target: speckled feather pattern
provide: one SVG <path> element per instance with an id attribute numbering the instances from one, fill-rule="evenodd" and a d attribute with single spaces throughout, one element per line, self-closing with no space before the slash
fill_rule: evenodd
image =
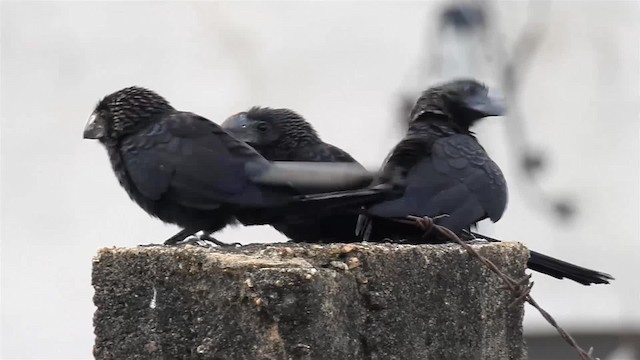
<path id="1" fill-rule="evenodd" d="M 247 117 L 255 121 L 264 121 L 269 123 L 275 127 L 279 132 L 279 137 L 271 145 L 282 150 L 290 150 L 297 149 L 303 146 L 323 143 L 313 126 L 297 113 L 289 109 L 276 109 L 265 107 L 253 107 L 246 113 Z"/>
<path id="2" fill-rule="evenodd" d="M 143 126 L 156 114 L 174 110 L 167 100 L 153 92 L 143 88 L 134 86 L 126 88 L 109 95 L 100 101 L 96 108 L 97 111 L 105 112 L 107 116 L 111 119 L 109 133 L 111 139 L 119 138 L 125 135 L 133 132 Z"/>
<path id="3" fill-rule="evenodd" d="M 333 145 L 323 142 L 313 126 L 300 115 L 289 109 L 274 109 L 266 107 L 254 107 L 245 114 L 252 121 L 263 121 L 272 125 L 278 133 L 272 141 L 266 144 L 251 144 L 267 159 L 273 161 L 299 161 L 322 162 L 358 162 L 343 150 Z"/>
<path id="4" fill-rule="evenodd" d="M 189 229 L 215 231 L 234 221 L 233 213 L 238 204 L 267 204 L 272 201 L 280 204 L 279 193 L 264 191 L 250 181 L 245 165 L 249 162 L 259 165 L 268 163 L 254 149 L 232 137 L 217 125 L 195 114 L 175 110 L 164 98 L 149 90 L 137 87 L 130 87 L 106 96 L 96 107 L 95 112 L 106 120 L 107 138 L 101 140 L 107 149 L 114 173 L 130 198 L 149 214 L 162 220 Z M 202 164 L 214 164 L 209 167 Z"/>
<path id="5" fill-rule="evenodd" d="M 311 124 L 300 115 L 290 109 L 274 109 L 263 107 L 255 107 L 244 114 L 252 121 L 263 121 L 271 124 L 278 133 L 271 142 L 259 145 L 251 144 L 267 159 L 273 161 L 343 162 L 359 163 L 345 151 L 333 145 L 323 142 Z M 356 214 L 337 214 L 333 215 L 313 217 L 309 220 L 298 220 L 273 224 L 274 228 L 295 242 L 356 242 L 361 240 L 354 233 L 357 218 Z M 366 186 L 367 182 L 354 186 L 354 188 Z"/>

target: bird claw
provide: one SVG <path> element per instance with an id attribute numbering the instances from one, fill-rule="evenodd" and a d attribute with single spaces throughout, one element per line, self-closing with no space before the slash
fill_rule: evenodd
<path id="1" fill-rule="evenodd" d="M 191 230 L 184 229 L 172 236 L 163 243 L 163 245 L 168 246 L 173 246 L 178 244 L 179 243 L 192 236 L 194 236 L 195 232 Z"/>
<path id="2" fill-rule="evenodd" d="M 220 247 L 236 247 L 242 245 L 239 243 L 225 243 L 214 239 L 215 241 L 198 237 L 196 236 L 192 236 L 174 245 L 175 246 L 186 246 L 188 245 L 201 247 L 206 248 L 213 248 L 217 246 Z"/>
<path id="3" fill-rule="evenodd" d="M 194 235 L 187 238 L 175 244 L 175 246 L 185 246 L 189 245 L 194 246 L 203 247 L 207 248 L 212 247 L 216 244 L 214 243 L 206 240 Z"/>
<path id="4" fill-rule="evenodd" d="M 206 242 L 212 243 L 219 246 L 220 247 L 237 247 L 242 246 L 242 244 L 237 242 L 233 243 L 225 243 L 216 239 L 210 235 L 205 233 L 199 239 Z"/>
<path id="5" fill-rule="evenodd" d="M 165 246 L 182 246 L 189 245 L 210 248 L 216 245 L 222 247 L 236 247 L 242 245 L 239 243 L 230 243 L 230 244 L 222 242 L 216 239 L 208 233 L 206 232 L 199 236 L 194 233 L 190 234 L 181 240 L 177 240 L 182 236 L 190 232 L 186 230 L 183 230 L 177 234 L 173 236 L 164 243 Z M 151 245 L 146 246 L 153 246 L 153 244 L 149 244 Z"/>

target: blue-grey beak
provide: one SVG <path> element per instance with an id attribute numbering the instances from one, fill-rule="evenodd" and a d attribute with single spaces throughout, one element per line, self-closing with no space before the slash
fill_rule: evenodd
<path id="1" fill-rule="evenodd" d="M 94 112 L 90 117 L 84 129 L 83 136 L 84 139 L 99 139 L 105 136 L 106 132 L 103 119 Z"/>
<path id="2" fill-rule="evenodd" d="M 501 116 L 505 114 L 504 96 L 499 92 L 495 90 L 491 90 L 488 94 L 477 94 L 464 100 L 468 108 L 476 111 L 486 116 Z"/>

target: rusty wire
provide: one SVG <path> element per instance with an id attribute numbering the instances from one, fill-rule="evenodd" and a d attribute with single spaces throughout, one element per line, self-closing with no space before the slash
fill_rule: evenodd
<path id="1" fill-rule="evenodd" d="M 538 310 L 546 321 L 555 328 L 565 342 L 575 349 L 582 360 L 600 360 L 592 356 L 593 348 L 591 348 L 587 351 L 580 347 L 570 334 L 559 325 L 555 319 L 534 300 L 530 293 L 534 282 L 529 283 L 530 275 L 526 276 L 518 282 L 503 272 L 493 263 L 468 244 L 460 239 L 456 234 L 447 228 L 436 224 L 432 218 L 428 217 L 423 217 L 409 216 L 406 218 L 415 225 L 420 227 L 427 234 L 434 230 L 450 240 L 459 244 L 472 256 L 478 260 L 501 279 L 505 283 L 506 289 L 510 290 L 515 299 L 509 306 L 521 303 L 525 301 Z"/>

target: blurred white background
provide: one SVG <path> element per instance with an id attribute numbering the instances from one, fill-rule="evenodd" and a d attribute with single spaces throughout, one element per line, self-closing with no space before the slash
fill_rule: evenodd
<path id="1" fill-rule="evenodd" d="M 365 165 L 376 168 L 402 134 L 398 124 L 399 94 L 429 86 L 424 77 L 413 76 L 433 38 L 434 22 L 444 1 L 413 2 L 1 2 L 0 94 L 2 191 L 1 264 L 1 356 L 5 359 L 89 359 L 93 342 L 92 315 L 91 259 L 98 248 L 160 242 L 178 230 L 148 216 L 130 200 L 114 178 L 104 149 L 95 142 L 83 141 L 80 132 L 100 97 L 131 84 L 149 87 L 169 99 L 176 108 L 193 111 L 219 123 L 229 115 L 256 105 L 293 108 L 313 123 L 325 141 L 342 147 Z M 477 130 L 481 142 L 502 167 L 510 184 L 510 204 L 501 222 L 480 229 L 498 238 L 525 242 L 530 248 L 588 267 L 608 272 L 617 278 L 610 286 L 587 286 L 534 274 L 536 299 L 570 331 L 640 332 L 639 229 L 640 148 L 639 113 L 640 13 L 637 1 L 554 1 L 550 5 L 545 34 L 522 87 L 522 106 L 531 143 L 545 152 L 549 165 L 539 179 L 545 190 L 575 199 L 577 213 L 572 222 L 563 223 L 531 206 L 515 176 L 514 159 L 509 154 L 503 117 L 486 120 Z M 522 25 L 528 8 L 526 2 L 499 2 L 497 21 L 508 43 Z M 267 227 L 226 229 L 216 237 L 222 241 L 257 242 L 285 241 L 281 235 Z M 532 307 L 527 307 L 525 330 L 534 334 L 554 331 Z"/>

